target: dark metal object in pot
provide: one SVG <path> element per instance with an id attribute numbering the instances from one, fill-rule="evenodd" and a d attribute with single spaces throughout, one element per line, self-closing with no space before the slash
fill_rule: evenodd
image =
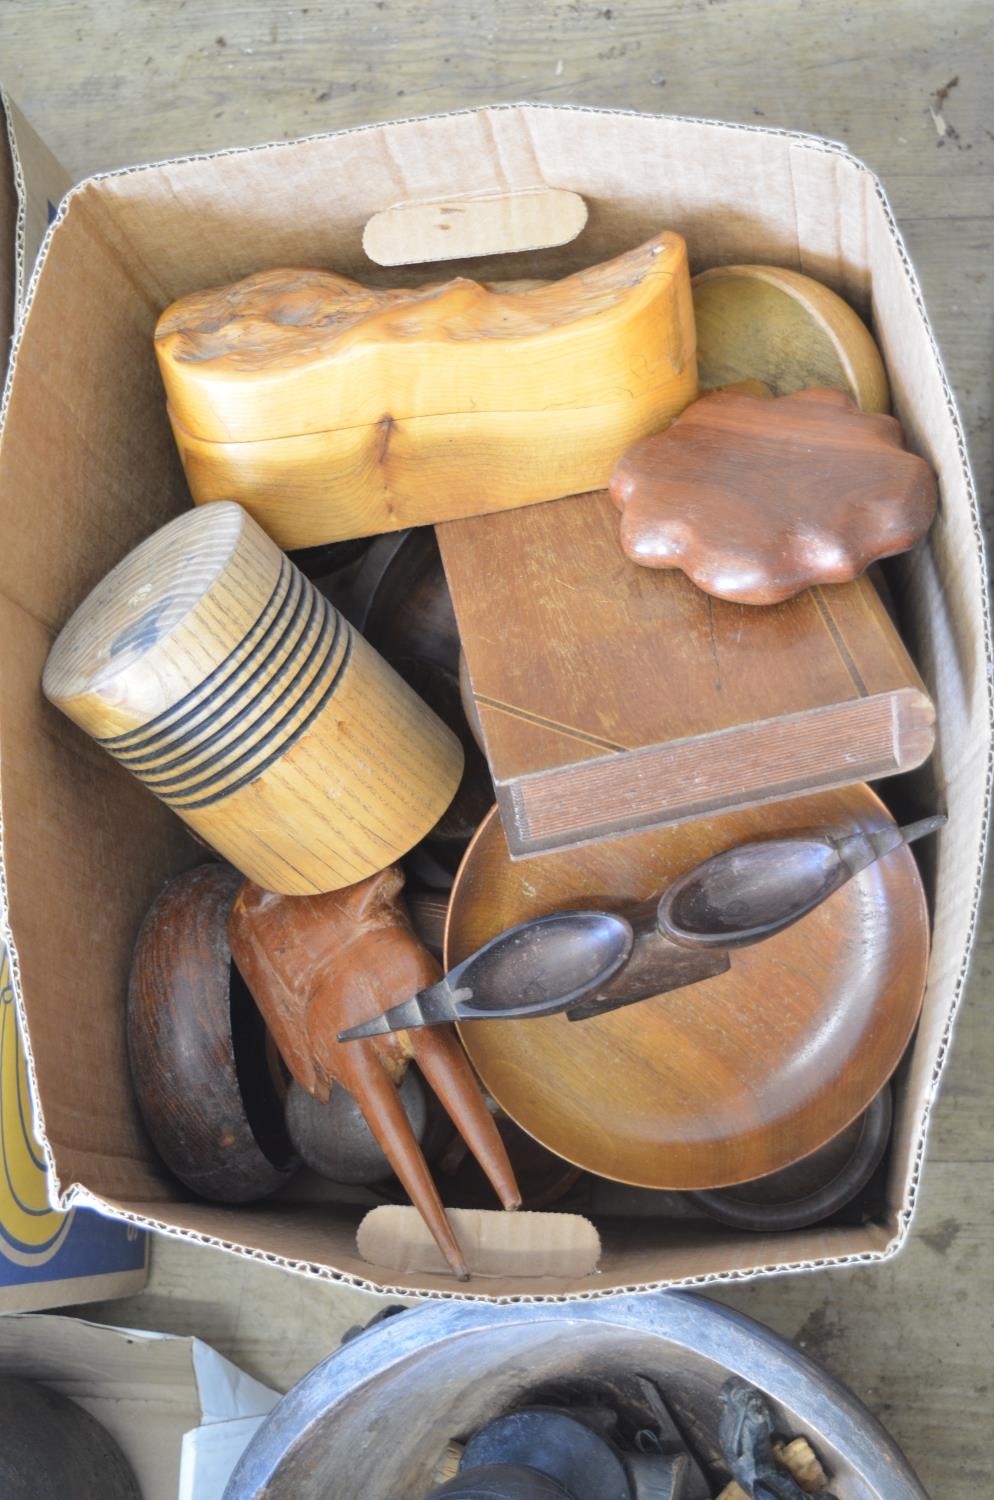
<path id="1" fill-rule="evenodd" d="M 497 1463 L 520 1464 L 536 1470 L 556 1480 L 570 1500 L 631 1500 L 631 1487 L 621 1458 L 610 1442 L 577 1417 L 565 1411 L 531 1406 L 499 1417 L 476 1432 L 467 1445 L 461 1460 L 460 1471 Z"/>
<path id="2" fill-rule="evenodd" d="M 428 1500 L 573 1500 L 572 1496 L 553 1479 L 535 1470 L 517 1465 L 499 1463 L 487 1465 L 466 1473 L 460 1473 L 441 1488 L 433 1492 Z"/>

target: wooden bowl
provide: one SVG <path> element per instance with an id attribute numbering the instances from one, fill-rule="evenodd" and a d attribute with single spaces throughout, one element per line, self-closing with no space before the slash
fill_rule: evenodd
<path id="1" fill-rule="evenodd" d="M 577 1024 L 560 1015 L 540 1020 L 470 1023 L 459 1028 L 466 1049 L 487 1089 L 507 1113 L 548 1148 L 597 1175 L 648 1188 L 695 1189 L 719 1187 L 767 1175 L 817 1150 L 864 1110 L 889 1078 L 907 1045 L 922 1003 L 929 944 L 927 905 L 913 854 L 900 847 L 860 874 L 804 919 L 768 941 L 735 953 L 728 974 Z M 655 894 L 703 859 L 748 839 L 816 828 L 880 828 L 894 821 L 869 787 L 857 785 L 511 863 L 496 809 L 488 816 L 468 851 L 452 891 L 446 930 L 445 961 L 450 968 L 499 932 L 527 918 L 556 910 L 598 907 L 618 911 Z"/>
<path id="2" fill-rule="evenodd" d="M 696 276 L 692 281 L 700 384 L 703 391 L 749 379 L 761 381 L 777 397 L 819 385 L 846 392 L 866 412 L 887 412 L 890 408 L 888 381 L 880 351 L 865 324 L 844 299 L 815 279 L 787 269 L 765 265 L 737 265 L 713 268 Z"/>
<path id="3" fill-rule="evenodd" d="M 688 1200 L 720 1223 L 758 1233 L 783 1232 L 801 1229 L 825 1220 L 847 1206 L 866 1187 L 883 1158 L 889 1143 L 892 1121 L 891 1089 L 888 1084 L 876 1097 L 865 1112 L 817 1151 L 780 1171 L 734 1187 L 689 1193 Z"/>
<path id="4" fill-rule="evenodd" d="M 329 1100 L 323 1103 L 293 1081 L 288 1090 L 285 1111 L 287 1131 L 300 1158 L 310 1169 L 329 1181 L 344 1185 L 369 1185 L 386 1181 L 394 1176 L 393 1166 L 379 1145 L 360 1108 L 344 1086 L 336 1084 L 331 1088 Z M 423 1144 L 428 1122 L 428 1107 L 426 1091 L 415 1070 L 409 1069 L 397 1087 L 400 1099 L 418 1146 Z"/>
<path id="5" fill-rule="evenodd" d="M 410 657 L 434 663 L 456 673 L 460 651 L 458 627 L 433 527 L 418 527 L 374 538 L 345 596 L 335 602 L 366 639 L 387 658 Z"/>
<path id="6" fill-rule="evenodd" d="M 223 1203 L 247 1203 L 265 1197 L 289 1180 L 298 1164 L 283 1122 L 283 1103 L 267 1052 L 267 1031 L 259 1013 L 231 960 L 226 923 L 242 879 L 228 866 L 209 863 L 179 875 L 165 887 L 146 916 L 137 941 L 129 985 L 127 1025 L 131 1073 L 141 1113 L 157 1150 L 176 1177 L 201 1197 Z"/>

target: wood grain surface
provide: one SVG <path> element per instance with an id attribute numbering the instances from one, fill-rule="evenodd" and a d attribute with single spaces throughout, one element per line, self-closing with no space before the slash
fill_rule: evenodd
<path id="1" fill-rule="evenodd" d="M 698 587 L 719 598 L 756 606 L 777 604 L 811 586 L 852 581 L 874 561 L 907 550 L 922 538 L 936 515 L 937 479 L 928 462 L 906 449 L 900 424 L 888 415 L 861 411 L 844 392 L 814 387 L 772 400 L 738 391 L 717 391 L 694 403 L 668 430 L 639 441 L 621 457 L 608 489 L 622 513 L 620 533 L 625 555 L 644 567 L 680 568 Z"/>
<path id="2" fill-rule="evenodd" d="M 295 567 L 240 506 L 226 504 L 182 514 L 129 554 L 80 605 L 61 632 L 46 662 L 43 688 L 48 697 L 243 873 L 269 889 L 298 894 L 344 887 L 392 863 L 435 825 L 456 791 L 463 768 L 462 748 L 454 735 Z"/>
<path id="3" fill-rule="evenodd" d="M 303 899 L 278 896 L 245 882 L 235 901 L 228 928 L 232 954 L 296 1083 L 325 1103 L 334 1085 L 343 1086 L 357 1103 L 370 1128 L 454 1272 L 465 1279 L 467 1268 L 397 1089 L 413 1058 L 485 1171 L 505 1208 L 516 1209 L 522 1202 L 509 1161 L 471 1069 L 450 1025 L 341 1043 L 337 1034 L 412 996 L 441 977 L 439 966 L 415 935 L 398 900 L 404 876 L 393 867 L 345 890 Z"/>
<path id="4" fill-rule="evenodd" d="M 168 308 L 158 322 L 155 343 L 172 425 L 195 501 L 238 499 L 284 547 L 305 547 L 546 500 L 604 485 L 618 453 L 637 438 L 662 427 L 698 393 L 686 244 L 680 236 L 666 231 L 615 259 L 524 291 L 497 290 L 464 277 L 415 290 L 372 290 L 331 271 L 290 269 L 260 272 L 232 285 L 187 296 Z"/>
<path id="5" fill-rule="evenodd" d="M 525 0 L 469 5 L 453 0 L 355 0 L 344 6 L 321 0 L 275 12 L 268 0 L 228 0 L 200 10 L 178 0 L 146 0 L 139 13 L 124 0 L 8 0 L 0 11 L 4 83 L 74 175 L 143 161 L 498 100 L 535 99 L 673 113 L 813 131 L 845 142 L 881 175 L 918 273 L 966 426 L 982 502 L 991 506 L 991 400 L 994 135 L 988 86 L 994 59 L 989 0 L 956 0 L 939 10 L 928 0 L 807 0 L 721 0 L 711 5 L 642 0 L 622 4 Z M 711 1295 L 775 1326 L 852 1387 L 902 1444 L 929 1492 L 948 1500 L 971 1500 L 989 1480 L 989 1439 L 994 1393 L 988 1373 L 994 1271 L 990 1229 L 994 1160 L 989 1121 L 994 1058 L 994 1014 L 984 1001 L 994 980 L 994 901 L 989 896 L 970 992 L 932 1121 L 922 1191 L 909 1246 L 896 1261 L 708 1288 Z M 384 1299 L 162 1238 L 154 1243 L 150 1287 L 138 1298 L 91 1306 L 84 1314 L 111 1323 L 197 1333 L 282 1390 L 332 1349 L 349 1326 L 369 1319 Z"/>
<path id="6" fill-rule="evenodd" d="M 288 1182 L 297 1164 L 283 1121 L 283 1101 L 271 1080 L 266 1059 L 266 1030 L 252 1000 L 233 971 L 227 937 L 227 920 L 242 880 L 238 872 L 225 865 L 209 863 L 172 879 L 157 899 L 139 931 L 129 985 L 127 1012 L 128 1046 L 131 1076 L 145 1124 L 160 1155 L 179 1179 L 201 1197 L 218 1202 L 253 1202 Z"/>
<path id="7" fill-rule="evenodd" d="M 868 580 L 803 593 L 773 608 L 758 610 L 708 597 L 679 572 L 642 569 L 623 555 L 617 535 L 618 518 L 607 494 L 593 493 L 516 511 L 436 527 L 460 629 L 471 688 L 513 857 L 823 786 L 873 778 L 920 763 L 932 749 L 932 711 L 913 664 Z M 497 574 L 503 581 L 497 598 L 480 588 L 479 579 Z M 753 399 L 719 394 L 718 402 Z"/>
<path id="8" fill-rule="evenodd" d="M 888 412 L 890 402 L 887 376 L 879 349 L 861 318 L 842 298 L 814 278 L 776 266 L 731 266 L 713 268 L 694 277 L 693 289 L 700 383 L 704 391 L 749 379 L 759 380 L 778 397 L 811 387 L 829 387 L 847 393 L 863 411 Z"/>
<path id="9" fill-rule="evenodd" d="M 793 927 L 732 955 L 731 969 L 719 976 L 590 1020 L 572 1023 L 563 1014 L 539 1020 L 461 1023 L 459 1033 L 484 1084 L 511 1117 L 558 1155 L 602 1176 L 650 1188 L 689 1189 L 723 1186 L 774 1172 L 823 1146 L 867 1106 L 895 1069 L 911 1034 L 924 991 L 929 922 L 914 856 L 900 848 L 868 868 Z M 703 859 L 751 839 L 810 829 L 878 829 L 892 819 L 869 787 L 857 786 L 512 863 L 497 813 L 492 813 L 471 845 L 453 888 L 446 927 L 445 964 L 450 968 L 507 927 L 552 910 L 623 910 L 660 893 Z"/>

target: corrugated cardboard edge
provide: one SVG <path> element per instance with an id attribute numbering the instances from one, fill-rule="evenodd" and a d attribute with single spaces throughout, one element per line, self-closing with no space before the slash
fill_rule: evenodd
<path id="1" fill-rule="evenodd" d="M 41 198 L 51 205 L 61 200 L 72 185 L 72 179 L 27 122 L 8 95 L 0 88 L 0 108 L 5 124 L 18 207 L 15 231 L 14 307 L 19 310 L 25 302 L 28 279 L 36 256 L 40 264 L 40 248 L 47 231 L 50 215 L 38 212 Z M 39 232 L 42 222 L 46 227 Z"/>
<path id="2" fill-rule="evenodd" d="M 935 1052 L 930 1086 L 921 1110 L 907 1195 L 893 1236 L 881 1249 L 788 1262 L 775 1261 L 745 1270 L 716 1272 L 646 1283 L 553 1294 L 490 1296 L 471 1290 L 423 1289 L 416 1295 L 426 1299 L 487 1301 L 497 1303 L 565 1302 L 671 1287 L 703 1287 L 840 1266 L 884 1263 L 903 1248 L 915 1210 L 934 1101 L 963 996 L 975 939 L 990 826 L 991 798 L 994 787 L 994 746 L 988 743 L 984 806 L 963 958 L 952 988 L 952 998 Z M 960 460 L 978 557 L 984 562 L 986 551 L 975 484 L 970 466 L 963 426 L 942 357 L 927 315 L 920 283 L 881 182 L 872 171 L 843 145 L 801 132 L 673 115 L 668 117 L 677 122 L 785 139 L 812 153 L 834 156 L 860 172 L 880 206 L 937 369 Z M 167 1224 L 154 1218 L 125 1211 L 78 1186 L 53 1196 L 53 1206 L 63 1209 L 79 1203 L 183 1241 L 202 1243 L 300 1274 L 381 1294 L 410 1297 L 411 1289 L 388 1285 Z M 32 303 L 51 240 L 75 196 L 91 183 L 181 164 L 292 148 L 305 141 L 348 136 L 384 127 L 378 123 L 218 152 L 198 153 L 96 174 L 68 192 L 48 229 L 25 292 L 21 313 L 22 321 Z M 15 1001 L 23 1030 L 36 1124 L 48 1165 L 53 1195 L 56 1191 L 55 1166 L 38 1103 L 36 1074 L 25 1019 L 18 958 L 8 920 L 0 822 L 0 939 L 8 948 Z M 604 117 L 618 116 L 660 118 L 643 112 L 522 101 L 446 112 L 441 117 L 521 110 L 566 112 Z M 982 603 L 985 659 L 989 667 L 994 657 L 990 600 L 985 592 Z M 0 406 L 0 433 L 5 418 L 21 335 L 20 325 L 12 345 L 10 367 Z M 986 675 L 988 722 L 994 721 L 994 679 L 989 669 Z M 404 125 L 441 116 L 426 114 L 387 123 Z M 0 92 L 0 103 L 6 108 L 10 101 Z"/>
<path id="3" fill-rule="evenodd" d="M 2 169 L 10 171 L 16 206 L 13 228 L 13 279 L 10 291 L 10 327 L 0 329 L 5 344 L 15 336 L 31 263 L 37 253 L 49 222 L 48 204 L 63 197 L 73 180 L 25 120 L 8 96 L 0 89 L 0 114 L 4 131 L 3 148 L 10 154 Z M 149 1243 L 145 1238 L 142 1265 L 133 1269 L 70 1275 L 56 1280 L 26 1281 L 0 1288 L 0 1314 L 10 1315 L 130 1296 L 142 1290 L 148 1279 Z M 51 1164 L 43 1134 L 38 1127 L 38 1111 L 30 1055 L 26 1039 L 23 1014 L 18 1010 L 21 1045 L 27 1055 L 36 1137 L 41 1141 L 51 1182 Z M 5 912 L 3 899 L 2 830 L 0 826 L 0 951 L 4 948 Z M 0 372 L 7 373 L 6 347 L 0 355 Z M 48 1191 L 53 1208 L 62 1208 L 53 1192 Z M 11 955 L 10 968 L 13 977 L 14 961 Z"/>
<path id="4" fill-rule="evenodd" d="M 13 328 L 0 403 L 0 435 L 9 399 L 8 393 L 13 374 L 22 318 L 28 299 L 28 232 L 29 206 L 32 194 L 25 176 L 25 167 L 20 144 L 27 133 L 33 146 L 37 145 L 54 168 L 54 175 L 61 177 L 63 195 L 72 181 L 26 122 L 5 90 L 0 87 L 0 124 L 5 136 L 17 203 L 14 247 Z M 38 1099 L 35 1072 L 23 1005 L 17 960 L 7 917 L 6 876 L 3 854 L 2 800 L 0 803 L 0 948 L 6 947 L 22 1046 L 24 1051 L 31 1094 L 34 1132 L 46 1163 L 50 1202 L 53 1209 L 68 1210 L 72 1205 L 55 1192 L 54 1163 L 44 1130 Z M 57 217 L 50 223 L 40 247 L 36 245 L 37 259 L 33 272 L 40 270 L 45 246 Z M 3 1296 L 0 1292 L 0 1311 L 4 1311 Z M 0 337 L 6 338 L 6 330 L 0 330 Z"/>

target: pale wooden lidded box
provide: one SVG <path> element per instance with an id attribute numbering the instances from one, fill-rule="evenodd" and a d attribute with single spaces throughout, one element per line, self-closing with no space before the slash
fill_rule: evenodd
<path id="1" fill-rule="evenodd" d="M 408 1292 L 495 1297 L 576 1296 L 886 1258 L 902 1245 L 914 1206 L 928 1117 L 964 982 L 976 915 L 990 790 L 990 638 L 979 522 L 961 425 L 909 261 L 878 180 L 841 147 L 814 138 L 757 128 L 566 107 L 500 106 L 110 173 L 81 183 L 65 200 L 42 253 L 16 355 L 0 452 L 0 763 L 9 935 L 50 1161 L 64 1196 L 94 1200 L 145 1223 L 319 1275 Z M 438 279 L 437 265 L 414 272 L 373 267 L 361 248 L 366 221 L 397 202 L 545 186 L 576 191 L 587 201 L 589 222 L 574 242 L 556 249 L 450 267 L 487 280 L 559 275 L 617 254 L 668 226 L 687 237 L 693 270 L 734 262 L 775 262 L 826 280 L 871 321 L 889 366 L 896 416 L 941 475 L 941 513 L 926 548 L 892 570 L 904 631 L 939 711 L 937 748 L 914 789 L 922 804 L 947 808 L 950 822 L 926 859 L 936 921 L 929 984 L 916 1042 L 899 1075 L 887 1214 L 878 1222 L 758 1238 L 682 1220 L 599 1225 L 604 1243 L 599 1275 L 575 1279 L 514 1275 L 461 1285 L 444 1276 L 379 1273 L 355 1253 L 356 1213 L 283 1203 L 229 1210 L 187 1199 L 161 1171 L 140 1127 L 125 1068 L 123 1001 L 131 944 L 144 911 L 167 876 L 201 857 L 177 820 L 41 699 L 40 674 L 52 637 L 81 598 L 124 553 L 189 501 L 168 425 L 151 342 L 156 315 L 179 295 L 277 265 L 322 265 L 379 285 Z"/>

